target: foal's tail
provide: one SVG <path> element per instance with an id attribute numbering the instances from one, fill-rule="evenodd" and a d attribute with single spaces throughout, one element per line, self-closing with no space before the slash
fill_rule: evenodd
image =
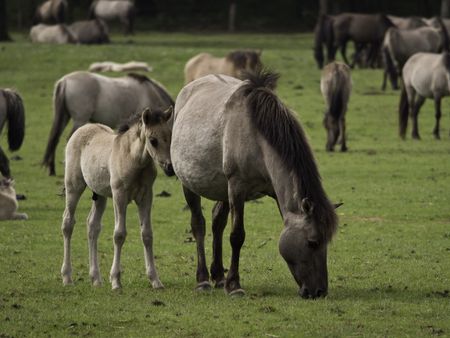
<path id="1" fill-rule="evenodd" d="M 402 139 L 405 139 L 407 126 L 408 121 L 409 109 L 408 99 L 405 87 L 403 85 L 400 98 L 399 109 L 399 134 Z"/>
<path id="2" fill-rule="evenodd" d="M 3 94 L 6 101 L 7 111 L 8 129 L 8 141 L 9 149 L 12 151 L 18 150 L 21 146 L 23 142 L 25 131 L 25 112 L 22 99 L 18 94 L 13 91 L 9 90 L 2 90 Z"/>
<path id="3" fill-rule="evenodd" d="M 55 154 L 57 145 L 60 137 L 70 118 L 70 115 L 67 109 L 65 99 L 65 79 L 58 81 L 55 87 L 53 100 L 54 102 L 54 118 L 52 128 L 49 137 L 47 146 L 42 163 L 43 166 L 48 168 L 51 176 L 55 175 Z"/>

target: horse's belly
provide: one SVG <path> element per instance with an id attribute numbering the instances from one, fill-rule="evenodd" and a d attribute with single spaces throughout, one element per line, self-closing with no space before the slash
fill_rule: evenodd
<path id="1" fill-rule="evenodd" d="M 109 155 L 109 151 L 103 154 L 100 152 L 92 152 L 92 155 L 84 154 L 81 159 L 81 167 L 84 179 L 88 187 L 97 194 L 103 196 L 107 197 L 111 197 L 112 195 L 110 184 L 110 173 L 108 163 Z"/>

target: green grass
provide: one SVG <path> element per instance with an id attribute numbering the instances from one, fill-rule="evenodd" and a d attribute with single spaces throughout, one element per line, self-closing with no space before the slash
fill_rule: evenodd
<path id="1" fill-rule="evenodd" d="M 431 133 L 434 122 L 433 104 L 427 102 L 419 115 L 422 141 L 400 140 L 397 134 L 398 92 L 380 92 L 381 70 L 356 70 L 352 73 L 354 86 L 347 117 L 349 153 L 325 153 L 325 132 L 321 124 L 324 105 L 319 89 L 320 74 L 312 58 L 312 35 L 275 35 L 268 34 L 216 35 L 165 34 L 150 32 L 129 39 L 113 35 L 114 44 L 106 46 L 66 46 L 32 45 L 20 34 L 14 34 L 15 43 L 0 44 L 0 87 L 12 87 L 18 90 L 24 99 L 27 114 L 25 143 L 18 153 L 24 160 L 11 162 L 17 192 L 27 194 L 27 200 L 20 203 L 20 210 L 29 214 L 29 221 L 9 221 L 0 223 L 0 336 L 174 336 L 257 337 L 320 336 L 450 336 L 449 303 L 450 275 L 450 148 L 448 111 L 442 118 L 442 141 L 435 141 Z M 278 89 L 279 96 L 296 112 L 308 135 L 316 156 L 327 193 L 333 201 L 346 203 L 339 209 L 340 227 L 329 249 L 329 296 L 324 300 L 306 301 L 297 297 L 297 287 L 277 249 L 277 240 L 283 225 L 274 202 L 265 197 L 260 203 L 248 203 L 245 216 L 247 236 L 241 255 L 241 282 L 248 295 L 240 299 L 231 299 L 220 290 L 204 293 L 195 293 L 195 244 L 188 242 L 189 214 L 183 211 L 184 202 L 178 180 L 159 175 L 154 192 L 165 190 L 173 195 L 169 198 L 155 198 L 153 213 L 154 245 L 160 277 L 166 288 L 162 291 L 152 291 L 145 276 L 136 207 L 130 204 L 128 215 L 128 235 L 123 252 L 123 292 L 111 292 L 108 282 L 101 288 L 92 288 L 89 282 L 85 220 L 90 207 L 90 194 L 86 193 L 79 204 L 72 248 L 75 286 L 63 288 L 59 272 L 62 261 L 62 236 L 59 229 L 65 201 L 61 197 L 64 138 L 57 151 L 57 177 L 48 177 L 40 165 L 52 120 L 52 91 L 55 81 L 70 71 L 85 69 L 94 61 L 111 60 L 119 62 L 132 60 L 146 61 L 155 68 L 151 76 L 164 84 L 174 98 L 183 85 L 183 67 L 189 57 L 205 50 L 221 56 L 233 48 L 261 48 L 265 65 L 282 73 Z M 113 209 L 109 202 L 99 243 L 101 272 L 106 282 L 112 260 Z M 225 235 L 225 261 L 227 266 L 230 254 L 227 229 Z M 208 226 L 207 253 L 209 264 L 211 253 L 211 232 Z M 209 224 L 212 202 L 204 202 L 204 209 Z M 6 149 L 6 140 L 3 134 L 1 144 Z"/>

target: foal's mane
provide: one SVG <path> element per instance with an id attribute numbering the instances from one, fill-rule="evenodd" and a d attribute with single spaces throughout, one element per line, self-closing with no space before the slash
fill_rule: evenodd
<path id="1" fill-rule="evenodd" d="M 142 113 L 143 112 L 139 111 L 130 116 L 126 121 L 119 126 L 117 130 L 117 134 L 121 135 L 124 134 L 134 126 L 141 122 L 142 117 Z M 165 117 L 165 113 L 160 109 L 152 109 L 152 113 L 151 115 L 152 119 L 150 122 L 154 124 L 162 123 L 164 121 Z"/>
<path id="2" fill-rule="evenodd" d="M 300 199 L 309 198 L 314 204 L 312 216 L 315 220 L 319 231 L 325 241 L 329 241 L 337 228 L 337 218 L 333 206 L 330 202 L 322 186 L 319 172 L 311 149 L 301 126 L 292 113 L 278 98 L 273 91 L 279 78 L 278 74 L 262 70 L 256 73 L 246 73 L 248 81 L 242 87 L 243 93 L 247 101 L 247 109 L 253 124 L 278 154 L 286 168 L 295 174 L 299 182 Z"/>

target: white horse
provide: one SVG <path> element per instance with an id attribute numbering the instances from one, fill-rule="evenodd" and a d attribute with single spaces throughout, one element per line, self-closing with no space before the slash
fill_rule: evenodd
<path id="1" fill-rule="evenodd" d="M 162 85 L 142 75 L 130 74 L 124 77 L 112 78 L 88 72 L 73 72 L 56 81 L 54 93 L 54 119 L 43 161 L 43 165 L 49 168 L 50 175 L 55 175 L 55 152 L 60 136 L 71 118 L 73 119 L 73 127 L 70 135 L 78 128 L 89 122 L 101 123 L 113 128 L 122 123 L 135 113 L 147 107 L 154 109 L 166 109 L 175 103 Z"/>
<path id="2" fill-rule="evenodd" d="M 16 193 L 14 187 L 14 181 L 8 178 L 4 178 L 0 180 L 0 221 L 5 220 L 24 220 L 28 219 L 27 214 L 23 213 L 17 213 L 18 205 L 16 198 Z"/>
<path id="3" fill-rule="evenodd" d="M 66 22 L 65 21 L 68 5 L 67 0 L 48 0 L 43 3 L 37 8 L 33 22 L 34 24 L 41 23 L 53 24 Z"/>
<path id="4" fill-rule="evenodd" d="M 119 20 L 123 25 L 125 34 L 132 34 L 133 32 L 134 21 L 136 13 L 136 10 L 133 2 L 126 0 L 99 0 L 93 2 L 90 8 L 89 18 L 98 18 L 107 21 L 115 20 Z"/>
<path id="5" fill-rule="evenodd" d="M 76 38 L 73 33 L 69 30 L 67 26 L 63 24 L 51 25 L 39 24 L 32 27 L 30 31 L 30 38 L 32 42 L 39 43 L 50 43 L 59 44 L 76 43 L 78 42 Z"/>
<path id="6" fill-rule="evenodd" d="M 172 115 L 172 106 L 166 112 L 146 109 L 124 128 L 120 129 L 118 134 L 108 127 L 100 124 L 89 124 L 77 130 L 70 139 L 66 148 L 65 190 L 66 198 L 66 206 L 63 217 L 62 228 L 64 239 L 64 257 L 61 272 L 64 285 L 72 284 L 72 269 L 70 255 L 70 242 L 75 220 L 75 210 L 81 194 L 88 186 L 93 192 L 93 204 L 87 220 L 88 230 L 90 273 L 91 280 L 94 286 L 101 285 L 102 281 L 99 270 L 97 254 L 97 242 L 101 227 L 101 219 L 106 206 L 107 197 L 113 197 L 115 218 L 114 239 L 114 258 L 110 274 L 110 279 L 113 290 L 121 287 L 120 255 L 126 236 L 126 210 L 129 203 L 134 200 L 138 206 L 142 240 L 144 245 L 146 270 L 153 288 L 162 288 L 155 265 L 152 246 L 153 240 L 150 214 L 152 202 L 152 186 L 157 174 L 154 162 L 158 163 L 169 177 L 174 174 L 170 158 L 171 126 L 168 122 Z"/>

